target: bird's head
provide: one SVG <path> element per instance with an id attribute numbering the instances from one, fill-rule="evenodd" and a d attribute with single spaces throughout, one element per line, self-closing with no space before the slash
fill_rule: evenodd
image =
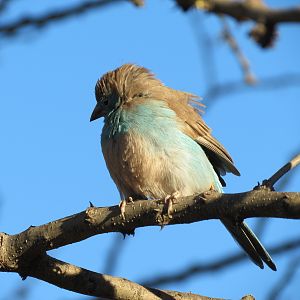
<path id="1" fill-rule="evenodd" d="M 103 75 L 97 82 L 95 88 L 95 94 L 97 103 L 91 116 L 90 121 L 96 120 L 101 117 L 105 117 L 116 110 L 123 105 L 130 102 L 136 98 L 148 97 L 154 93 L 156 89 L 163 86 L 161 82 L 152 75 L 146 68 L 131 64 L 125 64 L 118 68 Z"/>

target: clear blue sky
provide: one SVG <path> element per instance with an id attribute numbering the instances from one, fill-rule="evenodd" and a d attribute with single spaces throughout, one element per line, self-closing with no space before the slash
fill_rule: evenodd
<path id="1" fill-rule="evenodd" d="M 119 200 L 118 192 L 108 174 L 100 149 L 100 136 L 102 121 L 90 123 L 88 119 L 95 104 L 94 86 L 97 79 L 104 73 L 126 62 L 133 62 L 149 68 L 166 84 L 174 88 L 204 95 L 207 88 L 207 78 L 203 63 L 207 58 L 200 38 L 205 30 L 212 38 L 218 82 L 241 81 L 242 77 L 239 65 L 226 44 L 220 38 L 220 22 L 215 16 L 204 14 L 185 14 L 176 8 L 173 1 L 148 1 L 144 8 L 136 8 L 128 3 L 120 3 L 51 25 L 42 30 L 25 32 L 18 38 L 0 40 L 0 134 L 1 138 L 0 173 L 0 230 L 12 234 L 22 231 L 31 225 L 39 225 L 84 210 L 90 201 L 99 206 L 116 205 Z M 228 175 L 226 192 L 238 192 L 252 189 L 256 183 L 268 177 L 300 150 L 299 130 L 300 88 L 299 83 L 281 88 L 277 85 L 271 89 L 247 88 L 243 92 L 227 94 L 219 98 L 210 106 L 210 99 L 204 99 L 209 111 L 204 117 L 216 136 L 226 146 L 243 176 L 239 177 Z M 114 275 L 137 281 L 141 281 L 159 274 L 175 272 L 193 263 L 205 263 L 237 251 L 238 247 L 218 221 L 207 221 L 194 224 L 168 227 L 161 231 L 158 227 L 138 229 L 135 236 L 126 238 L 119 259 L 118 267 Z M 299 254 L 299 250 L 287 254 L 274 257 L 278 267 L 278 272 L 259 269 L 248 260 L 224 271 L 193 277 L 187 281 L 168 285 L 161 288 L 192 292 L 210 296 L 237 299 L 250 292 L 259 299 L 265 299 L 269 290 L 282 276 L 291 258 Z M 285 25 L 280 27 L 280 36 L 275 48 L 263 51 L 247 38 L 248 24 L 237 24 L 231 21 L 231 28 L 258 78 L 262 78 L 290 73 L 300 73 L 300 29 L 298 25 Z M 115 235 L 106 234 L 50 252 L 55 257 L 94 271 L 103 272 L 106 259 Z M 13 289 L 22 285 L 31 285 L 29 299 L 59 300 L 78 299 L 83 297 L 30 278 L 23 282 L 17 274 L 0 273 L 0 300 L 10 299 Z M 299 221 L 276 220 L 272 218 L 264 231 L 263 241 L 267 247 L 299 235 Z M 35 14 L 59 6 L 61 1 L 34 1 L 11 2 L 11 8 L 1 21 L 12 20 L 24 12 Z M 296 170 L 285 189 L 289 191 L 300 191 L 300 172 Z M 298 299 L 298 288 L 294 280 L 285 291 L 282 299 Z M 297 1 L 269 1 L 274 6 L 296 5 Z M 249 220 L 249 224 L 255 227 L 255 220 Z M 69 6 L 77 1 L 68 1 Z"/>

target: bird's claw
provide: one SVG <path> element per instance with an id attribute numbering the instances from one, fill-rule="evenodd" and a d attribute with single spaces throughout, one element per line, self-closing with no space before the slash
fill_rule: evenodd
<path id="1" fill-rule="evenodd" d="M 128 197 L 128 199 L 122 199 L 119 204 L 120 209 L 122 218 L 123 218 L 124 221 L 125 219 L 125 215 L 126 205 L 129 203 L 134 203 L 133 199 L 132 197 Z"/>
<path id="2" fill-rule="evenodd" d="M 158 209 L 156 209 L 157 212 L 157 216 L 156 216 L 158 224 L 162 227 L 161 228 L 162 230 L 165 225 L 169 224 L 170 220 L 173 217 L 172 214 L 174 211 L 173 205 L 176 201 L 180 194 L 179 192 L 175 192 L 170 195 L 168 195 L 163 199 L 164 203 L 162 210 Z"/>
<path id="3" fill-rule="evenodd" d="M 212 193 L 212 192 L 216 191 L 214 184 L 212 183 L 209 188 L 209 189 L 202 194 L 207 195 L 211 195 Z"/>
<path id="4" fill-rule="evenodd" d="M 171 194 L 172 195 L 167 195 L 164 199 L 165 204 L 165 208 L 164 211 L 166 211 L 169 218 L 170 220 L 172 217 L 172 213 L 174 212 L 173 205 L 179 196 L 181 194 L 177 191 Z"/>

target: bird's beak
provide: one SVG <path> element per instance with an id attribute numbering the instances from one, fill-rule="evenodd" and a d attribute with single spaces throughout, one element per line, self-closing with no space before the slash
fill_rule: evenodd
<path id="1" fill-rule="evenodd" d="M 103 110 L 100 104 L 98 102 L 94 109 L 90 118 L 90 121 L 93 121 L 103 116 Z"/>

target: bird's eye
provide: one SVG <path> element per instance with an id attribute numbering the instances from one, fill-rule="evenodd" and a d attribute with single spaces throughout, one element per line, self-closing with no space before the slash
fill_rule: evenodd
<path id="1" fill-rule="evenodd" d="M 108 99 L 103 100 L 102 102 L 105 106 L 108 105 Z"/>

